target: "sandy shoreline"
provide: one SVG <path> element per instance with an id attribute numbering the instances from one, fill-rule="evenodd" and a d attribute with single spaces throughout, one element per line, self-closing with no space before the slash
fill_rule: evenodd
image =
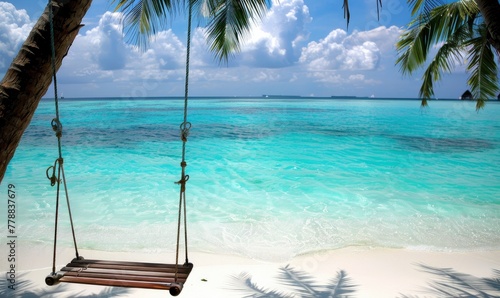
<path id="1" fill-rule="evenodd" d="M 500 262 L 500 251 L 456 252 L 451 253 L 398 249 L 351 247 L 343 249 L 315 253 L 295 257 L 287 262 L 266 262 L 243 257 L 195 252 L 190 252 L 190 261 L 194 264 L 194 268 L 179 297 L 243 297 L 258 293 L 246 285 L 246 280 L 263 291 L 277 291 L 290 297 L 331 297 L 325 287 L 337 285 L 338 274 L 342 271 L 348 279 L 344 281 L 352 297 L 440 297 L 437 291 L 452 291 L 437 283 L 455 285 L 452 278 L 461 278 L 465 276 L 465 282 L 457 286 L 461 290 L 478 294 L 467 287 L 467 283 L 476 286 L 485 278 L 499 278 Z M 10 290 L 5 277 L 1 282 L 0 296 L 5 297 L 169 297 L 168 292 L 159 290 L 144 290 L 68 284 L 49 287 L 44 284 L 44 278 L 51 270 L 52 255 L 50 247 L 21 247 L 17 250 L 16 270 L 16 290 Z M 93 258 L 126 261 L 164 262 L 171 263 L 175 256 L 166 254 L 118 253 L 82 250 L 79 254 L 88 259 Z M 74 252 L 70 249 L 64 249 L 58 255 L 58 264 L 63 265 L 73 258 Z M 300 278 L 294 282 L 290 276 L 282 277 L 286 266 L 288 271 Z M 496 291 L 484 291 L 493 296 L 500 296 L 498 281 Z M 2 262 L 2 272 L 9 266 L 6 258 Z M 453 270 L 448 275 L 438 269 L 449 268 Z M 421 265 L 429 266 L 427 273 Z M 308 291 L 317 291 L 311 294 L 303 294 Z M 432 289 L 433 284 L 439 289 Z M 314 285 L 311 289 L 306 285 Z"/>

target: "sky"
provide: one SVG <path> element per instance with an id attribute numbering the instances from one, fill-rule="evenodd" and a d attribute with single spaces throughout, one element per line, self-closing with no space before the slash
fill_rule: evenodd
<path id="1" fill-rule="evenodd" d="M 412 76 L 402 75 L 399 66 L 395 64 L 397 57 L 395 45 L 400 35 L 411 19 L 410 11 L 406 0 L 384 0 L 378 18 L 376 0 L 351 0 L 351 19 L 348 27 L 344 18 L 341 0 L 282 0 L 274 2 L 264 19 L 257 23 L 245 39 L 240 52 L 232 56 L 228 64 L 220 64 L 209 50 L 204 35 L 204 29 L 194 22 L 191 44 L 189 91 L 190 96 L 260 96 L 264 95 L 333 96 L 363 96 L 405 98 L 416 98 L 421 84 L 422 70 Z M 167 22 L 168 26 L 158 33 L 147 49 L 142 50 L 127 42 L 122 29 L 120 12 L 115 12 L 111 0 L 94 0 L 82 23 L 84 24 L 57 74 L 59 93 L 66 97 L 137 97 L 184 96 L 184 91 L 187 15 L 178 15 Z M 0 1 L 0 78 L 4 75 L 25 39 L 45 8 L 47 0 L 17 0 L 8 2 Z M 464 66 L 460 64 L 435 85 L 436 98 L 458 98 L 467 88 L 467 74 Z"/>

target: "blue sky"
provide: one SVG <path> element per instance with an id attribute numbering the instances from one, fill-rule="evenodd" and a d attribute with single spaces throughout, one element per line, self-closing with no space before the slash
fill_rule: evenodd
<path id="1" fill-rule="evenodd" d="M 208 50 L 202 28 L 198 26 L 193 34 L 191 63 L 190 92 L 191 96 L 259 96 L 263 94 L 314 96 L 332 96 L 417 97 L 421 79 L 421 71 L 411 77 L 401 75 L 395 63 L 397 55 L 394 46 L 402 30 L 410 20 L 410 12 L 405 0 L 384 0 L 378 21 L 376 2 L 372 0 L 351 0 L 351 22 L 348 28 L 344 19 L 341 0 L 320 1 L 316 0 L 281 0 L 274 3 L 265 19 L 257 25 L 246 39 L 241 51 L 231 59 L 229 65 L 220 65 Z M 91 7 L 83 21 L 84 26 L 73 44 L 58 73 L 59 90 L 67 97 L 97 97 L 182 96 L 184 89 L 184 71 L 186 40 L 186 16 L 178 15 L 170 22 L 171 26 L 160 32 L 147 50 L 142 51 L 124 42 L 119 13 L 113 13 L 111 1 L 94 0 Z M 47 1 L 41 0 L 18 0 L 0 3 L 0 73 L 2 77 L 24 40 L 43 11 Z M 466 88 L 467 75 L 463 66 L 459 64 L 455 70 L 435 86 L 435 93 L 437 98 L 458 98 Z"/>

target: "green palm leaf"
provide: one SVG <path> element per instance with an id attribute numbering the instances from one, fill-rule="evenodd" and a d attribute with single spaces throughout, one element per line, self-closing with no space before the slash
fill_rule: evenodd
<path id="1" fill-rule="evenodd" d="M 432 46 L 439 43 L 448 41 L 451 38 L 456 35 L 456 31 L 463 30 L 463 25 L 468 24 L 472 15 L 468 13 L 471 1 L 462 1 L 468 4 L 466 7 L 461 6 L 461 2 L 452 3 L 440 6 L 432 10 L 427 17 L 418 17 L 409 24 L 409 29 L 402 34 L 396 46 L 398 51 L 398 57 L 395 63 L 400 65 L 400 68 L 403 74 L 411 74 L 418 69 L 424 64 L 428 57 L 429 52 Z"/>
<path id="2" fill-rule="evenodd" d="M 168 20 L 182 8 L 192 5 L 195 14 L 201 22 L 204 18 L 208 21 L 207 31 L 207 37 L 210 47 L 217 59 L 227 61 L 231 53 L 240 49 L 242 37 L 251 29 L 252 24 L 264 16 L 271 4 L 271 0 L 179 0 L 175 1 L 167 0 L 112 0 L 116 5 L 116 10 L 124 12 L 124 28 L 130 42 L 138 45 L 143 49 L 147 47 L 150 37 L 166 27 Z"/>
<path id="3" fill-rule="evenodd" d="M 472 89 L 473 97 L 477 100 L 476 109 L 483 108 L 487 99 L 495 97 L 496 93 L 499 89 L 498 84 L 498 70 L 491 44 L 487 41 L 487 29 L 484 24 L 478 27 L 479 36 L 470 40 L 467 44 L 470 48 L 469 53 L 469 61 L 467 69 L 471 73 L 468 82 Z"/>
<path id="4" fill-rule="evenodd" d="M 407 2 L 412 9 L 412 13 L 411 13 L 413 16 L 423 12 L 423 14 L 424 14 L 428 15 L 434 8 L 445 4 L 442 0 L 408 0 Z"/>
<path id="5" fill-rule="evenodd" d="M 464 52 L 468 55 L 468 63 L 467 70 L 470 74 L 468 84 L 473 91 L 473 95 L 477 100 L 477 109 L 483 108 L 485 99 L 493 97 L 498 90 L 498 68 L 491 45 L 488 39 L 488 32 L 483 20 L 479 15 L 479 10 L 475 0 L 463 0 L 447 4 L 436 6 L 439 1 L 409 0 L 414 9 L 413 13 L 422 10 L 420 14 L 413 19 L 408 28 L 401 36 L 397 44 L 398 56 L 396 62 L 400 67 L 401 73 L 410 75 L 418 69 L 422 68 L 429 59 L 430 52 L 433 46 L 440 46 L 435 55 L 428 64 L 423 75 L 419 96 L 422 100 L 422 106 L 427 105 L 427 99 L 432 98 L 434 94 L 433 84 L 441 79 L 443 72 L 450 72 L 456 63 L 462 61 Z"/>
<path id="6" fill-rule="evenodd" d="M 180 1 L 161 0 L 113 0 L 112 3 L 116 3 L 115 11 L 122 11 L 124 14 L 124 29 L 129 42 L 138 45 L 142 48 L 146 48 L 149 43 L 150 36 L 155 34 L 165 27 L 168 19 L 167 15 L 172 16 L 177 9 L 177 6 Z"/>
<path id="7" fill-rule="evenodd" d="M 422 84 L 418 96 L 422 98 L 422 106 L 427 106 L 427 99 L 434 97 L 433 83 L 440 80 L 442 72 L 451 72 L 456 62 L 463 60 L 462 54 L 464 46 L 462 44 L 464 39 L 471 35 L 467 25 L 463 25 L 455 31 L 455 32 L 439 49 L 433 59 L 428 66 L 425 71 L 422 78 Z"/>
<path id="8" fill-rule="evenodd" d="M 249 31 L 254 23 L 263 17 L 271 4 L 269 0 L 206 0 L 206 5 L 209 14 L 208 16 L 209 22 L 207 28 L 207 36 L 210 48 L 214 52 L 217 59 L 226 62 L 232 52 L 240 50 L 241 40 Z"/>

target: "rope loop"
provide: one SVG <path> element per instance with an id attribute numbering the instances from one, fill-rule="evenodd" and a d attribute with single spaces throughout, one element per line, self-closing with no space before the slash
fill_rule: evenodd
<path id="1" fill-rule="evenodd" d="M 55 166 L 49 166 L 46 171 L 46 175 L 49 180 L 50 180 L 51 184 L 51 186 L 54 186 L 56 184 L 57 180 L 56 176 L 55 175 Z M 52 168 L 52 175 L 49 174 L 49 173 Z"/>
<path id="2" fill-rule="evenodd" d="M 50 181 L 52 186 L 56 185 L 56 183 L 60 183 L 60 181 L 56 176 L 56 172 L 57 164 L 62 165 L 63 163 L 63 158 L 59 158 L 57 159 L 56 159 L 53 166 L 49 166 L 46 171 L 46 175 L 47 177 Z M 53 171 L 51 172 L 53 173 L 49 174 L 51 170 Z"/>
<path id="3" fill-rule="evenodd" d="M 183 122 L 180 126 L 181 135 L 181 139 L 183 142 L 187 142 L 187 138 L 189 134 L 189 131 L 191 127 L 192 126 L 190 122 Z"/>
<path id="4" fill-rule="evenodd" d="M 174 183 L 178 184 L 185 185 L 185 184 L 189 179 L 189 175 L 185 175 L 178 181 Z"/>
<path id="5" fill-rule="evenodd" d="M 49 166 L 46 171 L 46 175 L 47 177 L 50 181 L 51 182 L 51 186 L 54 186 L 58 180 L 55 173 L 56 171 L 57 160 L 56 159 L 53 166 Z M 51 175 L 49 174 L 50 170 L 52 170 L 52 174 Z"/>
<path id="6" fill-rule="evenodd" d="M 51 123 L 52 128 L 58 138 L 62 137 L 62 133 L 63 127 L 59 119 L 58 118 L 54 118 Z"/>
<path id="7" fill-rule="evenodd" d="M 185 191 L 186 182 L 189 180 L 189 175 L 185 175 L 178 181 L 174 183 L 181 185 L 181 193 L 184 193 Z"/>

